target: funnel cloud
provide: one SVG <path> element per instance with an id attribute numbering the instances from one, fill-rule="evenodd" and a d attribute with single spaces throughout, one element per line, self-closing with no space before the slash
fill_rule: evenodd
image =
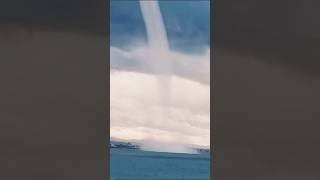
<path id="1" fill-rule="evenodd" d="M 208 47 L 202 54 L 189 54 L 182 52 L 176 52 L 171 49 L 167 34 L 166 25 L 162 16 L 161 5 L 158 1 L 139 1 L 139 7 L 146 31 L 147 43 L 138 47 L 132 47 L 128 49 L 124 49 L 120 47 L 111 46 L 111 90 L 110 94 L 111 100 L 111 137 L 130 140 L 134 139 L 140 141 L 142 149 L 152 151 L 174 152 L 185 153 L 196 153 L 190 148 L 190 144 L 206 146 L 210 144 L 210 104 L 209 100 L 210 96 L 209 70 L 210 58 L 209 54 L 210 50 Z"/>

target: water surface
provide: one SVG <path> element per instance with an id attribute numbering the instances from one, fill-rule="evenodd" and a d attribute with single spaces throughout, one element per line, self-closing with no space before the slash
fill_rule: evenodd
<path id="1" fill-rule="evenodd" d="M 210 179 L 210 153 L 192 154 L 170 153 L 141 151 L 137 149 L 120 149 L 116 148 L 114 149 L 110 149 L 110 179 L 117 180 L 135 179 L 136 180 L 140 179 L 142 180 L 146 179 L 169 180 L 178 179 L 203 180 Z"/>

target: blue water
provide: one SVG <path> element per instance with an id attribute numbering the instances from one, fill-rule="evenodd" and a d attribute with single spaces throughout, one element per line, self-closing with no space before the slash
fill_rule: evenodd
<path id="1" fill-rule="evenodd" d="M 161 153 L 163 152 L 151 152 L 143 151 L 135 149 L 110 149 L 110 180 L 124 180 L 129 179 L 142 180 L 153 179 L 162 180 L 177 179 L 204 180 L 210 180 L 210 157 L 209 153 L 193 154 Z"/>

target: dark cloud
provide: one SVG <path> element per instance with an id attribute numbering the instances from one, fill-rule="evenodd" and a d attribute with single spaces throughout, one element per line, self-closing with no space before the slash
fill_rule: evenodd
<path id="1" fill-rule="evenodd" d="M 195 53 L 200 54 L 205 52 L 209 45 L 210 39 L 210 24 L 208 23 L 210 20 L 209 5 L 209 1 L 160 1 L 160 6 L 169 41 L 172 50 L 193 54 Z M 131 1 L 111 0 L 110 18 L 111 38 L 111 45 L 127 49 L 146 44 L 146 36 L 145 27 L 139 5 L 138 1 L 134 0 Z"/>

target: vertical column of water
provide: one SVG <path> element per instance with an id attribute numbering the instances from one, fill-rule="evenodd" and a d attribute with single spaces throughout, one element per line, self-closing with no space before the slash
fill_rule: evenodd
<path id="1" fill-rule="evenodd" d="M 161 108 L 160 112 L 156 113 L 152 113 L 152 116 L 157 118 L 160 121 L 166 118 L 166 120 L 170 120 L 170 110 L 172 106 L 171 90 L 172 88 L 171 78 L 172 70 L 172 63 L 170 55 L 170 51 L 169 44 L 166 31 L 159 4 L 158 0 L 140 0 L 139 3 L 146 29 L 149 48 L 148 56 L 151 63 L 155 71 L 157 79 L 159 96 L 159 100 Z M 155 143 L 157 143 L 156 148 L 152 150 L 171 152 L 179 152 L 196 153 L 192 150 L 188 149 L 185 144 L 181 143 L 180 139 L 173 139 L 176 137 L 172 137 L 172 142 L 160 142 L 162 144 L 159 146 L 158 142 L 150 142 L 149 146 Z M 160 125 L 163 122 L 159 122 Z"/>
<path id="2" fill-rule="evenodd" d="M 171 64 L 169 56 L 170 49 L 169 46 L 166 29 L 163 21 L 159 4 L 157 0 L 140 0 L 140 6 L 142 14 L 146 29 L 149 48 L 149 58 L 155 71 L 158 83 L 159 101 L 162 108 L 161 111 L 156 114 L 156 118 L 161 120 L 165 118 L 169 118 L 170 108 L 171 102 Z"/>
<path id="3" fill-rule="evenodd" d="M 140 0 L 140 6 L 142 14 L 144 20 L 147 33 L 148 42 L 149 48 L 149 58 L 152 62 L 153 66 L 158 78 L 158 89 L 161 103 L 167 107 L 170 105 L 170 100 L 171 78 L 171 64 L 170 60 L 169 55 L 170 50 L 166 31 L 165 26 L 163 21 L 159 4 L 157 0 Z M 167 113 L 166 111 L 161 113 Z"/>
<path id="4" fill-rule="evenodd" d="M 150 0 L 152 1 L 146 0 L 140 0 L 140 6 L 147 32 L 148 39 L 149 45 L 152 49 L 156 49 L 160 50 L 167 51 L 169 50 L 169 46 L 166 32 L 159 5 L 158 1 L 156 0 Z"/>

